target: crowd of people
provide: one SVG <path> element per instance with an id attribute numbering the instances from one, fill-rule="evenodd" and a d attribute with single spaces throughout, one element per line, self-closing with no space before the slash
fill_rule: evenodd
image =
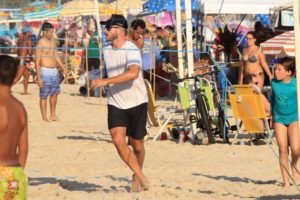
<path id="1" fill-rule="evenodd" d="M 169 26 L 164 29 L 155 25 L 147 29 L 144 21 L 140 19 L 133 20 L 129 26 L 124 16 L 114 14 L 106 21 L 100 23 L 105 26 L 105 35 L 110 44 L 103 49 L 103 57 L 105 62 L 107 77 L 92 80 L 90 84 L 91 88 L 108 87 L 108 114 L 107 118 L 109 131 L 114 145 L 120 157 L 133 172 L 131 191 L 149 190 L 150 182 L 143 172 L 145 153 L 144 138 L 146 134 L 147 110 L 148 97 L 143 78 L 148 78 L 152 81 L 151 76 L 152 64 L 149 56 L 150 50 L 144 47 L 150 47 L 149 42 L 153 42 L 161 52 L 156 59 L 156 73 L 168 79 L 171 77 L 162 70 L 163 63 L 170 63 L 176 67 L 178 66 L 176 51 L 171 51 L 177 49 L 176 38 L 173 27 Z M 275 68 L 274 78 L 263 55 L 255 44 L 256 36 L 254 32 L 249 32 L 246 37 L 248 42 L 248 47 L 244 50 L 242 72 L 239 80 L 241 84 L 246 77 L 261 90 L 264 85 L 264 71 L 270 80 L 272 89 L 269 110 L 273 117 L 275 134 L 279 148 L 280 166 L 285 187 L 289 187 L 288 157 L 290 145 L 292 156 L 292 174 L 295 179 L 300 179 L 297 164 L 300 153 L 300 142 L 298 130 L 298 113 L 293 109 L 297 107 L 295 69 L 295 60 L 287 57 L 281 58 Z M 27 130 L 28 126 L 26 111 L 22 104 L 11 95 L 11 86 L 18 81 L 21 76 L 27 73 L 24 64 L 26 56 L 34 54 L 31 50 L 32 44 L 26 39 L 30 35 L 24 34 L 25 40 L 19 45 L 23 47 L 18 54 L 20 59 L 16 62 L 12 57 L 4 55 L 0 56 L 0 177 L 2 170 L 13 171 L 14 177 L 5 177 L 0 179 L 0 200 L 8 194 L 23 199 L 26 194 L 26 180 L 23 170 L 26 163 L 28 148 L 28 141 Z M 40 108 L 43 120 L 47 122 L 59 120 L 56 113 L 57 98 L 60 92 L 61 79 L 59 69 L 66 75 L 66 68 L 58 56 L 57 45 L 53 39 L 54 29 L 52 24 L 45 22 L 42 27 L 42 35 L 37 44 L 34 52 L 37 83 L 40 89 Z M 195 64 L 195 75 L 207 72 L 209 68 L 211 57 L 207 54 L 203 54 Z M 157 95 L 166 95 L 168 89 L 162 90 L 170 87 L 169 82 L 162 82 L 158 79 L 157 86 L 160 90 Z M 91 69 L 98 68 L 99 60 L 90 59 Z M 50 118 L 47 117 L 47 98 L 50 102 Z M 12 180 L 17 181 L 17 186 L 13 188 L 8 183 Z M 176 94 L 176 88 L 170 88 L 170 95 Z M 100 52 L 89 52 L 92 59 Z M 90 46 L 97 47 L 95 41 L 90 41 Z M 129 136 L 130 149 L 125 137 Z M 27 93 L 27 83 L 23 91 Z"/>

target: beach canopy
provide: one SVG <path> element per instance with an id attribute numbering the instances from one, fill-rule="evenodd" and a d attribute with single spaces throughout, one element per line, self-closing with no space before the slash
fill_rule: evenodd
<path id="1" fill-rule="evenodd" d="M 143 9 L 143 5 L 145 1 L 139 0 L 129 0 L 131 1 L 125 0 L 118 0 L 109 4 L 109 9 L 117 11 L 121 11 L 123 15 L 130 14 L 136 14 L 140 13 Z"/>
<path id="2" fill-rule="evenodd" d="M 283 55 L 294 57 L 295 55 L 295 48 L 294 31 L 290 31 L 279 35 L 264 42 L 260 44 L 261 50 L 262 52 L 267 55 L 276 55 L 285 56 Z"/>
<path id="3" fill-rule="evenodd" d="M 174 0 L 149 0 L 144 3 L 144 10 L 147 11 L 149 12 L 147 13 L 156 13 L 164 11 L 175 11 L 176 9 L 176 1 Z M 199 2 L 196 0 L 192 0 L 192 9 L 195 10 L 199 9 Z M 183 0 L 181 0 L 181 9 L 185 9 L 185 1 Z"/>
<path id="4" fill-rule="evenodd" d="M 60 14 L 60 16 L 72 17 L 73 16 L 83 16 L 96 15 L 95 5 L 95 1 L 93 0 L 74 0 L 63 4 Z M 121 12 L 120 10 L 112 9 L 110 5 L 108 4 L 98 3 L 99 11 L 100 16 L 106 15 L 117 14 L 121 14 Z"/>
<path id="5" fill-rule="evenodd" d="M 275 7 L 276 6 L 282 6 L 288 4 L 292 2 L 292 0 L 223 0 L 225 1 L 219 0 L 201 0 L 202 5 L 202 11 L 207 14 L 218 14 L 220 11 L 220 14 L 268 14 L 270 13 L 270 9 Z"/>
<path id="6" fill-rule="evenodd" d="M 35 2 L 31 3 L 20 9 L 20 11 L 16 13 L 14 17 L 19 18 L 21 18 L 25 20 L 40 19 L 57 17 L 60 12 L 61 7 L 62 6 L 57 4 L 41 1 L 37 1 L 39 2 Z"/>

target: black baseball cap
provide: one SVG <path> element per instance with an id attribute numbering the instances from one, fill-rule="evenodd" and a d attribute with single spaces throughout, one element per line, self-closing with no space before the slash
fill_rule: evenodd
<path id="1" fill-rule="evenodd" d="M 124 27 L 122 28 L 126 29 L 128 28 L 128 24 L 126 18 L 122 15 L 116 14 L 112 14 L 111 18 L 106 21 L 101 21 L 100 23 L 101 25 L 105 25 L 105 28 L 111 28 L 109 27 L 116 25 L 114 26 Z"/>

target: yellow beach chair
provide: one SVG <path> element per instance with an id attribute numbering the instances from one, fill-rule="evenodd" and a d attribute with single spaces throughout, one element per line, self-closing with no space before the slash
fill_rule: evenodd
<path id="1" fill-rule="evenodd" d="M 253 91 L 252 85 L 233 85 L 232 89 L 229 93 L 229 98 L 234 117 L 237 123 L 238 128 L 237 133 L 234 138 L 233 144 L 235 145 L 238 134 L 241 133 L 241 129 L 239 127 L 238 122 L 239 120 L 243 123 L 245 130 L 250 136 L 250 142 L 252 145 L 252 134 L 268 134 L 269 138 L 266 142 L 269 142 L 272 136 L 272 132 L 269 126 L 268 120 L 263 103 L 261 95 L 263 94 Z"/>

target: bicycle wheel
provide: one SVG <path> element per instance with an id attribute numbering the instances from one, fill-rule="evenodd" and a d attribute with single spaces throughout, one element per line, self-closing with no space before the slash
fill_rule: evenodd
<path id="1" fill-rule="evenodd" d="M 217 95 L 219 94 L 215 93 L 218 91 L 213 91 L 213 97 L 215 106 L 218 110 L 217 125 L 217 133 L 219 134 L 220 138 L 222 138 L 224 142 L 229 143 L 228 137 L 227 132 L 228 134 L 228 128 L 223 126 L 226 126 L 224 120 L 224 112 L 219 101 L 218 100 Z"/>
<path id="2" fill-rule="evenodd" d="M 206 108 L 203 97 L 201 97 L 205 95 L 197 95 L 196 100 L 197 110 L 201 117 L 201 123 L 203 124 L 204 128 L 206 131 L 210 145 L 211 144 L 215 143 L 214 134 L 213 136 L 212 130 L 211 123 L 210 125 L 211 120 L 209 120 L 209 115 L 206 109 Z"/>

